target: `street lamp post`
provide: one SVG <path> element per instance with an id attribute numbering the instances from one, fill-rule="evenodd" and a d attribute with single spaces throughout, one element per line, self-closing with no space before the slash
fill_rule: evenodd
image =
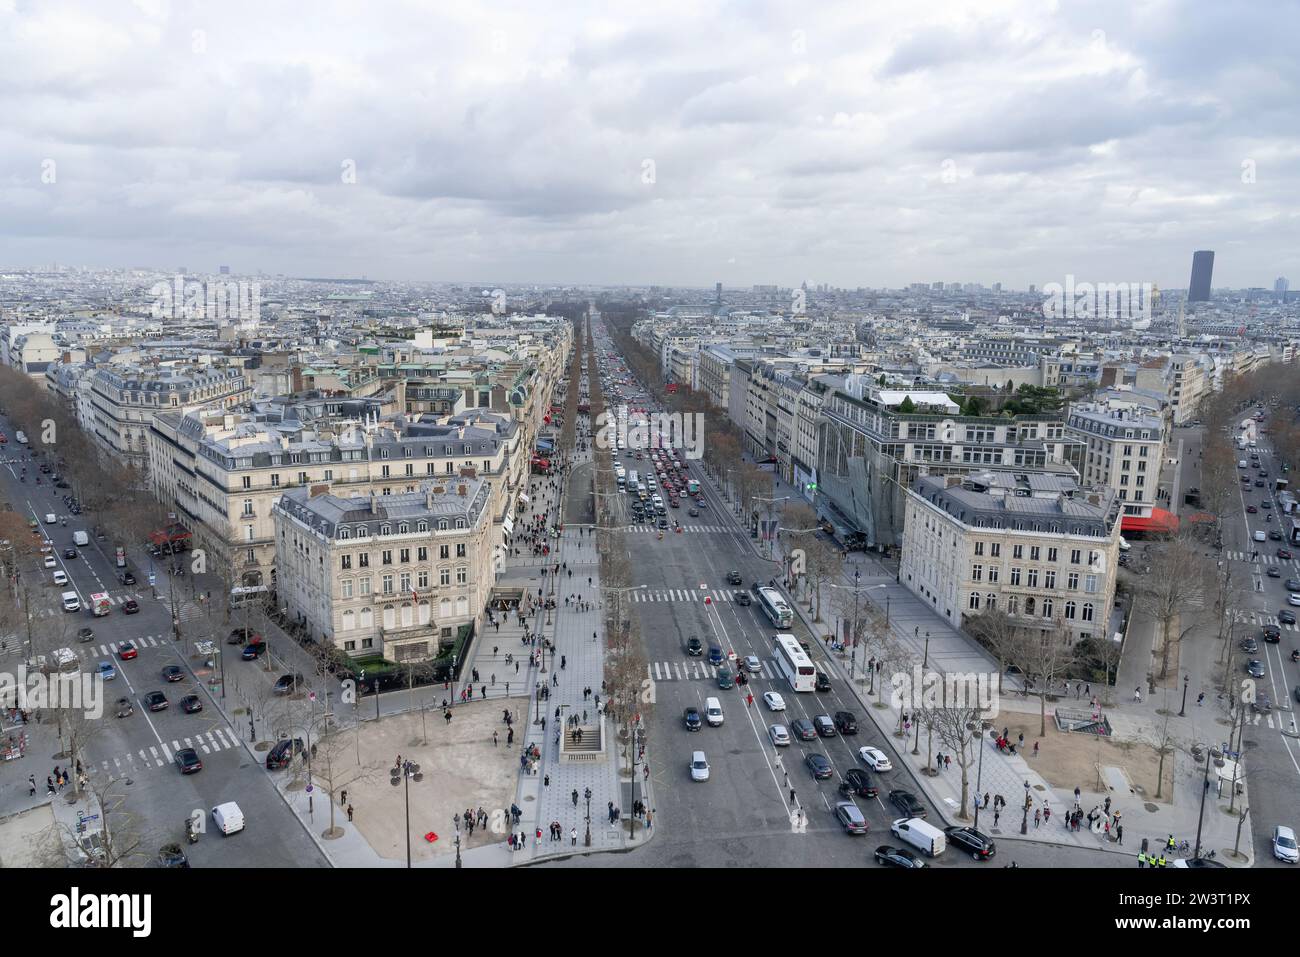
<path id="1" fill-rule="evenodd" d="M 462 868 L 462 862 L 460 850 L 461 845 L 460 828 L 460 816 L 458 812 L 453 818 L 455 829 L 455 838 L 454 842 L 456 850 L 456 855 L 455 868 Z"/>
<path id="2" fill-rule="evenodd" d="M 923 663 L 922 669 L 924 670 L 928 668 L 928 646 L 930 638 L 930 632 L 928 629 L 925 636 L 925 641 Z"/>
<path id="3" fill-rule="evenodd" d="M 1194 858 L 1199 858 L 1200 854 L 1206 795 L 1209 789 L 1208 774 L 1210 763 L 1215 750 L 1213 747 L 1206 745 L 1206 758 L 1203 779 L 1203 786 L 1198 817 L 1198 823 L 1194 854 Z"/>
<path id="4" fill-rule="evenodd" d="M 982 764 L 984 749 L 984 741 L 989 724 L 987 720 L 981 719 L 978 723 L 977 739 L 980 753 L 977 772 L 977 781 L 974 822 L 973 826 L 977 831 L 979 822 L 979 815 L 981 808 L 980 798 L 982 783 Z M 972 723 L 971 728 L 977 727 Z"/>
<path id="5" fill-rule="evenodd" d="M 1185 673 L 1184 678 L 1182 701 L 1179 714 L 1180 717 L 1185 717 L 1185 709 L 1190 677 Z"/>
<path id="6" fill-rule="evenodd" d="M 413 779 L 418 783 L 424 780 L 419 765 L 409 760 L 391 770 L 390 784 L 395 787 L 403 784 L 404 794 L 406 834 L 406 848 L 407 868 L 411 868 L 411 847 L 409 801 L 409 782 Z"/>
<path id="7" fill-rule="evenodd" d="M 586 829 L 584 841 L 584 846 L 591 847 L 591 819 L 590 810 L 592 794 L 590 787 L 586 787 L 584 793 L 586 804 L 586 815 L 585 819 L 586 825 Z"/>

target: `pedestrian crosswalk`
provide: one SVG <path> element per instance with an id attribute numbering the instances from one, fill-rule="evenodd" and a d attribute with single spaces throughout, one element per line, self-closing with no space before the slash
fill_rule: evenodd
<path id="1" fill-rule="evenodd" d="M 1300 631 L 1300 626 L 1293 624 L 1282 624 L 1276 614 L 1268 614 L 1257 612 L 1236 611 L 1233 619 L 1238 622 L 1250 624 L 1258 626 L 1271 625 L 1277 626 L 1281 629 L 1296 632 Z"/>
<path id="2" fill-rule="evenodd" d="M 233 732 L 226 728 L 215 728 L 211 730 L 149 746 L 101 760 L 91 765 L 91 773 L 107 775 L 109 781 L 172 765 L 176 752 L 184 748 L 192 748 L 201 755 L 209 755 L 237 747 L 238 743 Z"/>
<path id="3" fill-rule="evenodd" d="M 683 661 L 652 661 L 647 667 L 647 678 L 656 681 L 676 681 L 703 680 L 716 681 L 719 668 L 704 660 L 689 658 Z M 776 678 L 780 673 L 774 658 L 760 659 L 761 669 L 757 672 L 746 672 L 751 679 Z"/>
<path id="4" fill-rule="evenodd" d="M 687 524 L 682 526 L 683 533 L 733 533 L 737 530 L 733 527 L 714 525 L 707 525 Z M 653 522 L 643 524 L 630 524 L 623 527 L 623 531 L 631 533 L 641 533 L 656 534 L 660 531 Z M 668 529 L 664 529 L 665 534 L 676 534 L 671 525 Z"/>
<path id="5" fill-rule="evenodd" d="M 1280 559 L 1275 555 L 1260 553 L 1258 559 L 1252 559 L 1252 553 L 1237 551 L 1224 551 L 1225 556 L 1231 561 L 1252 562 L 1264 565 L 1280 565 L 1300 568 L 1300 563 L 1293 559 Z"/>
<path id="6" fill-rule="evenodd" d="M 717 603 L 734 601 L 732 592 L 719 589 L 650 589 L 630 592 L 631 600 L 635 602 L 701 602 L 707 597 L 713 602 Z"/>

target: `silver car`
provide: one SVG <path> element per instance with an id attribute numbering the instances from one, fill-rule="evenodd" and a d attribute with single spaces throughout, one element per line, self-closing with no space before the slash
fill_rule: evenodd
<path id="1" fill-rule="evenodd" d="M 761 670 L 761 666 L 760 659 L 754 655 L 749 655 L 744 658 L 745 670 L 751 674 L 758 674 Z"/>
<path id="2" fill-rule="evenodd" d="M 774 746 L 782 747 L 787 746 L 791 743 L 790 735 L 788 730 L 784 725 L 778 724 L 770 725 L 769 732 L 769 736 Z"/>

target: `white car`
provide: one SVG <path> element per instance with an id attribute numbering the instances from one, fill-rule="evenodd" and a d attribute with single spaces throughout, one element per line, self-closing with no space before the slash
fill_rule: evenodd
<path id="1" fill-rule="evenodd" d="M 788 730 L 784 725 L 778 724 L 770 725 L 769 732 L 769 736 L 774 746 L 780 747 L 790 745 L 791 739 Z"/>
<path id="2" fill-rule="evenodd" d="M 709 778 L 709 767 L 704 751 L 695 751 L 689 766 L 692 780 L 699 782 L 707 781 Z"/>
<path id="3" fill-rule="evenodd" d="M 47 513 L 44 518 L 45 524 L 55 524 L 57 521 L 57 516 L 53 513 Z"/>
<path id="4" fill-rule="evenodd" d="M 1288 601 L 1290 605 L 1295 606 L 1300 606 L 1300 594 L 1293 593 L 1288 596 Z"/>
<path id="5" fill-rule="evenodd" d="M 1278 825 L 1274 829 L 1272 841 L 1272 847 L 1275 858 L 1288 863 L 1300 863 L 1300 851 L 1297 847 L 1296 837 L 1293 829 L 1287 826 Z"/>
<path id="6" fill-rule="evenodd" d="M 883 752 L 876 748 L 865 746 L 859 749 L 859 757 L 869 767 L 878 772 L 893 771 L 891 762 Z"/>
<path id="7" fill-rule="evenodd" d="M 1265 542 L 1267 539 L 1266 534 L 1263 530 L 1258 530 L 1253 533 L 1253 537 L 1254 541 L 1259 542 Z"/>
<path id="8" fill-rule="evenodd" d="M 57 561 L 53 555 L 48 555 L 43 559 L 43 564 L 46 569 L 57 568 Z"/>
<path id="9" fill-rule="evenodd" d="M 770 711 L 784 711 L 786 707 L 784 700 L 781 694 L 773 691 L 768 691 L 763 694 L 763 701 Z"/>

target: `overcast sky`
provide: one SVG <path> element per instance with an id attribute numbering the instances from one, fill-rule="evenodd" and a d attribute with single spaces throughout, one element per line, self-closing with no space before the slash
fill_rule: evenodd
<path id="1" fill-rule="evenodd" d="M 1020 287 L 1057 281 L 1144 281 L 1186 287 L 1193 249 L 1216 249 L 1215 286 L 1270 285 L 1281 274 L 1300 286 L 1299 7 L 1287 2 L 898 2 L 567 2 L 237 2 L 0 0 L 0 265 L 144 266 L 321 276 L 509 282 L 902 285 L 915 281 L 972 281 Z"/>

